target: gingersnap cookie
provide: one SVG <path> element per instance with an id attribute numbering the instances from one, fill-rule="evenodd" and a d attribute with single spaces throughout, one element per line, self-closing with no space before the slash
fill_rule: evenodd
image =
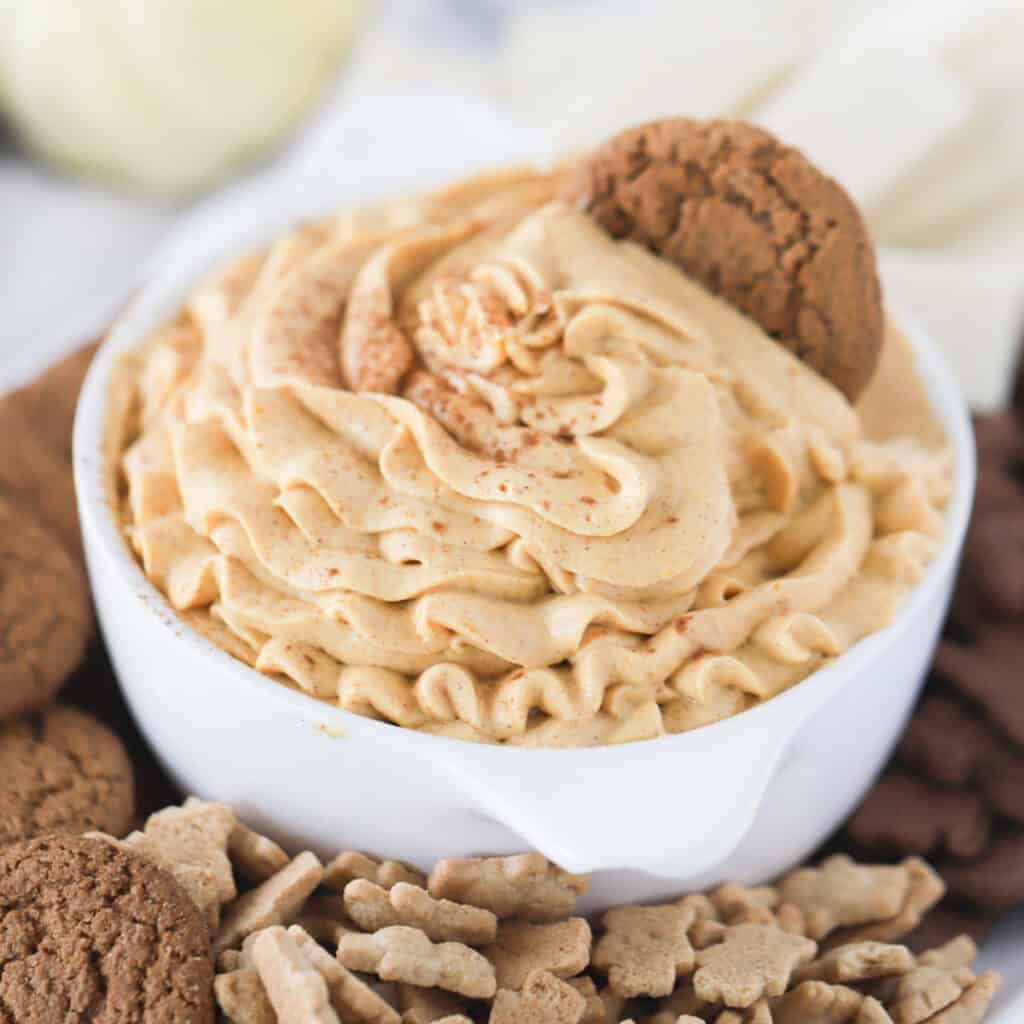
<path id="1" fill-rule="evenodd" d="M 703 122 L 680 118 L 651 122 L 618 134 L 582 162 L 568 175 L 562 197 L 589 212 L 613 237 L 634 240 L 679 265 L 687 274 L 758 322 L 764 330 L 854 400 L 874 374 L 882 345 L 884 319 L 873 245 L 858 209 L 843 188 L 812 165 L 803 154 L 749 123 L 719 120 Z"/>
<path id="2" fill-rule="evenodd" d="M 40 714 L 20 717 L 0 727 L 0 845 L 48 832 L 78 833 L 97 829 L 119 837 L 130 830 L 134 807 L 133 767 L 119 739 L 107 727 L 88 714 L 72 708 L 54 704 Z"/>
<path id="3" fill-rule="evenodd" d="M 53 365 L 38 377 L 3 399 L 3 404 L 10 405 L 32 427 L 33 433 L 52 451 L 70 462 L 72 428 L 78 398 L 84 378 L 99 344 L 93 342 L 76 351 Z"/>
<path id="4" fill-rule="evenodd" d="M 61 541 L 24 509 L 0 497 L 0 720 L 45 706 L 82 659 L 91 630 L 89 594 L 83 570 L 71 559 Z"/>
<path id="5" fill-rule="evenodd" d="M 208 934 L 200 913 L 170 875 L 140 857 L 101 840 L 50 834 L 0 849 L 0 1011 L 4 1019 L 24 1024 L 61 1024 L 69 1020 L 123 1022 L 212 1024 L 214 1018 L 212 976 Z"/>
<path id="6" fill-rule="evenodd" d="M 0 495 L 49 530 L 76 561 L 81 561 L 81 542 L 71 465 L 67 459 L 49 447 L 29 421 L 23 419 L 14 406 L 0 400 L 0 435 L 5 439 L 0 448 Z"/>

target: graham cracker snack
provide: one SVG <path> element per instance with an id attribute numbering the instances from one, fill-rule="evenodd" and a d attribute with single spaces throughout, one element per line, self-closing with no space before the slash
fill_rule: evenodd
<path id="1" fill-rule="evenodd" d="M 861 993 L 846 987 L 829 985 L 815 980 L 803 983 L 784 995 L 772 1004 L 771 1019 L 772 1024 L 870 1024 L 876 1018 L 880 1024 L 888 1024 L 888 1016 L 880 1005 L 871 1000 L 875 1004 L 866 1011 L 864 1004 L 870 1000 Z"/>
<path id="2" fill-rule="evenodd" d="M 837 928 L 894 918 L 905 904 L 909 892 L 911 879 L 909 870 L 905 867 L 871 866 L 856 865 L 847 855 L 835 855 L 825 860 L 819 868 L 800 868 L 783 879 L 780 890 L 784 898 L 804 910 L 808 935 L 815 939 L 825 938 Z"/>
<path id="3" fill-rule="evenodd" d="M 468 1008 L 468 1001 L 461 997 L 441 989 L 435 989 L 403 984 L 398 985 L 398 1004 L 402 1012 L 402 1024 L 431 1024 L 448 1018 L 461 1016 L 463 1011 Z"/>
<path id="4" fill-rule="evenodd" d="M 491 998 L 496 988 L 494 969 L 482 955 L 462 944 L 448 942 L 435 945 L 422 931 L 404 926 L 391 926 L 369 935 L 351 933 L 343 936 L 338 947 L 338 959 L 351 970 L 374 973 L 384 981 L 395 981 L 426 987 L 436 986 L 470 998 Z"/>
<path id="5" fill-rule="evenodd" d="M 496 994 L 490 1017 L 490 1024 L 579 1024 L 585 1010 L 586 1002 L 583 996 L 572 987 L 548 972 L 536 971 L 527 976 L 521 992 L 503 989 Z"/>
<path id="6" fill-rule="evenodd" d="M 210 274 L 124 363 L 119 393 L 126 403 L 115 466 L 122 531 L 149 578 L 185 620 L 250 667 L 344 710 L 435 735 L 495 744 L 570 747 L 637 741 L 700 727 L 761 704 L 802 680 L 892 619 L 941 545 L 953 469 L 944 430 L 932 413 L 908 343 L 882 316 L 870 245 L 852 203 L 802 157 L 750 126 L 680 123 L 647 131 L 668 147 L 636 178 L 622 177 L 638 230 L 610 236 L 600 202 L 566 202 L 568 171 L 495 173 L 377 211 L 303 227 Z M 674 247 L 696 245 L 700 258 L 662 249 L 640 221 L 673 208 L 691 211 L 700 231 L 670 234 Z M 694 177 L 671 163 L 692 141 Z"/>
<path id="7" fill-rule="evenodd" d="M 325 866 L 323 884 L 341 894 L 352 880 L 361 879 L 371 881 L 385 889 L 389 889 L 399 881 L 422 887 L 426 885 L 426 878 L 421 872 L 393 860 L 377 861 L 365 854 L 352 851 L 342 851 Z"/>
<path id="8" fill-rule="evenodd" d="M 296 916 L 310 895 L 319 884 L 323 875 L 322 865 L 313 854 L 307 851 L 298 855 L 287 866 L 260 885 L 238 898 L 224 916 L 213 943 L 215 954 L 238 946 L 244 938 L 254 932 L 274 925 L 286 923 Z"/>
<path id="9" fill-rule="evenodd" d="M 258 972 L 253 968 L 240 968 L 216 975 L 214 982 L 214 990 L 218 1006 L 226 1018 L 234 1024 L 277 1024 L 277 1015 L 266 993 Z"/>
<path id="10" fill-rule="evenodd" d="M 584 1010 L 580 1020 L 580 1024 L 604 1024 L 609 1015 L 609 1009 L 602 997 L 593 978 L 586 975 L 567 979 L 567 983 L 583 996 L 585 1001 Z"/>
<path id="11" fill-rule="evenodd" d="M 739 924 L 726 929 L 721 942 L 697 951 L 693 984 L 698 996 L 710 1002 L 721 1002 L 730 1007 L 750 1007 L 763 997 L 779 996 L 785 992 L 795 968 L 813 959 L 817 949 L 816 943 L 809 939 L 784 932 L 774 925 L 754 924 Z"/>
<path id="12" fill-rule="evenodd" d="M 340 1024 L 339 1018 L 331 1005 L 326 984 L 321 974 L 304 954 L 288 931 L 279 926 L 273 926 L 258 933 L 252 946 L 252 957 L 261 981 L 280 1024 Z"/>
<path id="13" fill-rule="evenodd" d="M 355 879 L 345 887 L 344 901 L 349 917 L 364 930 L 372 932 L 391 925 L 407 925 L 421 930 L 434 942 L 454 941 L 477 946 L 494 941 L 497 930 L 497 918 L 490 911 L 445 900 L 435 900 L 425 889 L 399 881 L 389 890 L 363 879 Z"/>
<path id="14" fill-rule="evenodd" d="M 230 852 L 238 821 L 229 807 L 193 799 L 151 815 L 143 830 L 123 841 L 103 836 L 78 840 L 92 859 L 121 858 L 178 895 L 168 900 L 183 913 L 184 935 L 201 934 L 206 975 L 205 991 L 181 994 L 191 1005 L 213 1007 L 235 1024 L 318 1021 L 327 1024 L 434 1024 L 443 1021 L 615 1024 L 631 1019 L 647 1024 L 677 1024 L 680 1019 L 712 1024 L 934 1024 L 971 1024 L 984 1018 L 999 979 L 969 971 L 977 948 L 964 936 L 915 957 L 904 947 L 871 935 L 903 933 L 926 913 L 935 898 L 936 877 L 914 857 L 894 870 L 833 858 L 766 886 L 723 885 L 706 894 L 692 893 L 658 907 L 617 907 L 602 916 L 592 959 L 590 924 L 579 917 L 536 922 L 506 917 L 498 922 L 492 909 L 447 902 L 403 881 L 388 889 L 362 878 L 350 881 L 346 891 L 355 920 L 344 917 L 339 893 L 321 886 L 324 869 L 311 853 L 300 854 L 256 887 L 229 896 Z M 497 924 L 495 940 L 478 951 L 458 942 L 432 941 L 424 931 L 404 925 L 377 926 L 382 916 L 402 912 L 445 930 L 486 923 L 478 938 Z M 199 907 L 220 909 L 223 919 L 214 939 L 218 975 L 211 983 L 209 934 Z M 3 913 L 0 877 L 0 933 L 21 942 L 21 910 Z M 810 921 L 819 932 L 827 922 L 830 948 L 820 951 L 799 929 Z M 52 973 L 72 970 L 68 984 L 81 986 L 77 959 L 55 955 Z M 14 845 L 17 881 L 11 899 L 37 883 L 33 874 L 22 875 L 20 846 Z M 473 862 L 473 879 L 487 878 L 509 858 Z M 313 936 L 296 921 L 329 919 L 334 925 Z M 17 993 L 20 974 L 0 971 L 0 989 Z M 902 878 L 897 902 L 879 896 L 893 886 L 893 871 Z M 559 870 L 545 861 L 541 879 L 560 879 Z M 157 862 L 164 863 L 191 889 L 189 895 Z M 383 985 L 368 984 L 354 972 L 375 973 Z M 243 832 L 245 849 L 269 849 Z M 503 909 L 523 909 L 523 891 Z M 493 900 L 494 890 L 486 884 L 480 892 Z M 26 905 L 39 901 L 35 887 Z"/>
<path id="15" fill-rule="evenodd" d="M 532 853 L 507 857 L 481 859 L 475 858 L 442 860 L 434 868 L 427 882 L 432 896 L 471 904 L 491 910 L 498 918 L 516 917 L 530 921 L 548 921 L 567 916 L 574 910 L 577 898 L 586 890 L 586 878 L 568 873 L 550 863 L 541 854 Z"/>
<path id="16" fill-rule="evenodd" d="M 762 1001 L 745 1011 L 731 1010 L 725 1010 L 715 1018 L 715 1024 L 773 1024 L 772 1015 L 767 1003 Z M 674 1021 L 669 1024 L 677 1024 L 682 1021 L 686 1024 L 700 1020 L 700 1018 L 685 1016 Z"/>
<path id="17" fill-rule="evenodd" d="M 984 1019 L 989 1006 L 999 987 L 999 976 L 994 972 L 986 972 L 975 979 L 955 1002 L 942 1010 L 929 1020 L 929 1024 L 977 1024 Z"/>
<path id="18" fill-rule="evenodd" d="M 939 1011 L 955 1003 L 974 980 L 974 976 L 968 968 L 945 969 L 935 966 L 921 966 L 910 971 L 888 988 L 886 1001 L 897 1024 L 917 1024 L 930 1018 Z"/>
<path id="19" fill-rule="evenodd" d="M 341 965 L 336 958 L 327 953 L 314 939 L 299 926 L 293 925 L 288 930 L 289 934 L 314 967 L 320 972 L 326 983 L 331 1004 L 344 1022 L 353 1022 L 357 1024 L 399 1024 L 399 1013 L 371 988 Z"/>
<path id="20" fill-rule="evenodd" d="M 602 918 L 603 934 L 593 950 L 593 966 L 608 973 L 609 984 L 613 991 L 622 996 L 664 996 L 672 992 L 678 975 L 690 973 L 694 965 L 694 952 L 687 934 L 689 928 L 693 923 L 693 913 L 690 909 L 673 904 L 650 907 L 621 907 L 608 911 Z"/>
<path id="21" fill-rule="evenodd" d="M 656 1000 L 653 1004 L 655 1011 L 643 1020 L 644 1024 L 675 1024 L 680 1016 L 701 1019 L 714 1016 L 717 1006 L 702 999 L 693 989 L 692 978 L 677 987 L 669 996 Z M 624 1016 L 627 1003 L 618 1007 L 618 1017 Z"/>
<path id="22" fill-rule="evenodd" d="M 888 943 L 899 940 L 911 934 L 920 923 L 925 914 L 941 900 L 946 891 L 943 881 L 929 865 L 918 857 L 909 857 L 898 869 L 906 872 L 907 886 L 904 901 L 896 914 L 892 917 L 838 930 L 829 936 L 828 947 L 832 948 L 854 942 L 871 940 Z"/>
<path id="23" fill-rule="evenodd" d="M 357 926 L 346 913 L 342 899 L 337 893 L 326 887 L 315 891 L 305 904 L 295 923 L 299 925 L 319 942 L 332 948 L 336 948 L 341 936 L 350 931 L 357 930 Z"/>
<path id="24" fill-rule="evenodd" d="M 563 979 L 571 978 L 586 969 L 590 962 L 592 936 L 589 924 L 583 918 L 571 918 L 565 921 L 543 924 L 533 924 L 521 921 L 505 921 L 498 927 L 495 942 L 481 950 L 494 966 L 498 988 L 520 990 L 529 974 L 541 970 Z"/>
<path id="25" fill-rule="evenodd" d="M 795 981 L 822 981 L 832 984 L 848 984 L 880 978 L 906 974 L 915 966 L 915 960 L 909 949 L 904 946 L 868 941 L 862 941 L 838 947 L 816 960 L 798 969 L 793 976 Z"/>
<path id="26" fill-rule="evenodd" d="M 287 865 L 289 858 L 282 848 L 270 839 L 257 833 L 240 822 L 236 821 L 228 840 L 228 853 L 234 869 L 249 883 L 258 884 L 265 881 Z M 186 801 L 187 808 L 193 797 Z"/>

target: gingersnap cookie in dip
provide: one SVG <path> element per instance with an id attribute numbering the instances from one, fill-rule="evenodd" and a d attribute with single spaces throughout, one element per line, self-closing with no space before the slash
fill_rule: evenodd
<path id="1" fill-rule="evenodd" d="M 5 847 L 0 855 L 0 1015 L 19 1024 L 62 1024 L 70 1020 L 157 1024 L 213 1024 L 212 970 L 207 930 L 200 913 L 170 875 L 137 856 L 98 839 L 51 834 Z"/>
<path id="2" fill-rule="evenodd" d="M 52 705 L 39 715 L 23 716 L 0 727 L 0 845 L 46 832 L 77 833 L 97 829 L 119 836 L 130 829 L 134 806 L 133 768 L 120 741 L 108 728 L 90 715 L 70 707 Z"/>
<path id="3" fill-rule="evenodd" d="M 858 209 L 840 185 L 815 168 L 800 152 L 784 145 L 762 129 L 740 121 L 697 121 L 679 118 L 647 123 L 617 135 L 580 163 L 565 185 L 564 196 L 594 217 L 613 237 L 630 239 L 654 250 L 759 323 L 765 330 L 854 400 L 872 378 L 882 347 L 884 317 L 872 243 Z"/>
<path id="4" fill-rule="evenodd" d="M 112 386 L 109 446 L 121 529 L 150 580 L 187 623 L 249 666 L 348 711 L 454 739 L 549 747 L 629 742 L 702 727 L 773 698 L 890 621 L 942 546 L 953 459 L 905 338 L 888 324 L 882 369 L 857 405 L 671 256 L 611 236 L 593 216 L 559 198 L 560 177 L 521 173 L 460 183 L 440 194 L 332 219 L 289 235 L 209 275 L 124 363 Z M 812 243 L 800 218 L 789 227 L 794 252 L 828 250 L 840 291 L 852 259 L 823 227 Z M 878 388 L 905 398 L 897 416 Z M 746 241 L 722 256 L 741 261 Z"/>
<path id="5" fill-rule="evenodd" d="M 83 570 L 72 559 L 59 539 L 28 512 L 0 496 L 0 720 L 41 707 L 49 701 L 83 657 L 92 626 L 88 591 Z"/>

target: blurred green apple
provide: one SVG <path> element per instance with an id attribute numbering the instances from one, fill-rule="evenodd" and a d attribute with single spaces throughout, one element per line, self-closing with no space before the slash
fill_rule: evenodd
<path id="1" fill-rule="evenodd" d="M 267 151 L 306 113 L 332 79 L 358 25 L 364 4 L 359 0 L 0 0 L 0 104 L 28 148 L 59 166 L 150 193 L 174 197 L 199 190 Z"/>

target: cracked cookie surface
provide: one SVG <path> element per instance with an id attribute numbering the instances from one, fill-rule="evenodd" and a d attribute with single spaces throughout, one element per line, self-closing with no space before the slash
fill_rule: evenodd
<path id="1" fill-rule="evenodd" d="M 53 705 L 40 715 L 26 716 L 0 726 L 0 777 L 5 781 L 0 791 L 0 845 L 47 832 L 77 833 L 95 829 L 121 836 L 130 828 L 134 807 L 133 767 L 119 739 L 104 725 L 90 715 L 70 707 Z"/>
<path id="2" fill-rule="evenodd" d="M 50 835 L 9 845 L 0 852 L 0 1019 L 29 1024 L 81 1021 L 159 1024 L 213 1024 L 212 971 L 207 933 L 202 916 L 171 876 L 143 859 L 100 840 L 62 835 Z"/>
<path id="3" fill-rule="evenodd" d="M 648 123 L 617 135 L 580 163 L 567 179 L 562 197 L 588 211 L 613 237 L 629 239 L 652 249 L 679 265 L 686 273 L 757 321 L 766 332 L 829 380 L 853 401 L 871 379 L 881 352 L 884 317 L 872 243 L 858 209 L 842 188 L 812 165 L 799 151 L 785 146 L 768 133 L 744 122 L 694 120 L 679 118 Z"/>

